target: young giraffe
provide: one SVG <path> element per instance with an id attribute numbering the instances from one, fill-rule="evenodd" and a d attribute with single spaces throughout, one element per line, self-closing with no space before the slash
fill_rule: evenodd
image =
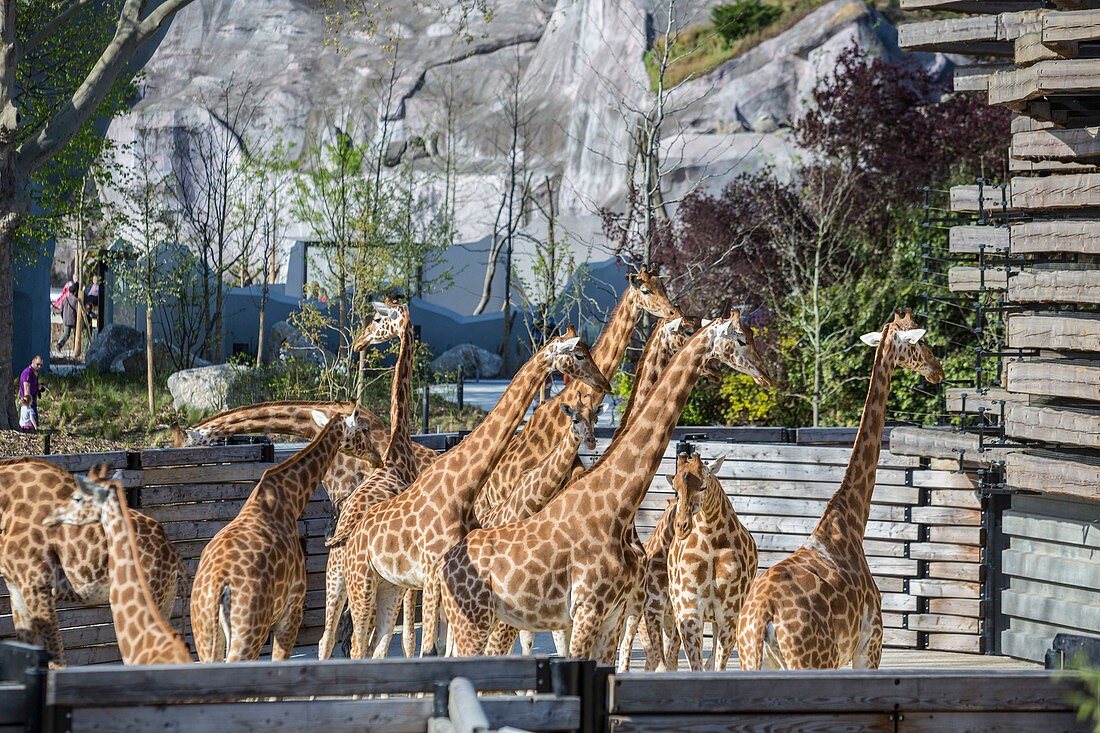
<path id="1" fill-rule="evenodd" d="M 573 400 L 579 395 L 600 396 L 604 394 L 581 382 L 572 382 L 558 395 L 544 402 L 536 409 L 519 434 L 511 438 L 505 453 L 493 469 L 483 489 L 479 492 L 474 505 L 475 515 L 480 521 L 489 509 L 500 504 L 526 474 L 539 465 L 570 429 L 569 421 L 557 407 L 560 403 Z M 628 276 L 628 286 L 592 349 L 593 360 L 600 371 L 610 381 L 621 362 L 632 337 L 636 323 L 644 311 L 661 319 L 675 317 L 675 312 L 661 281 L 655 272 L 644 271 Z M 578 458 L 574 463 L 574 475 L 583 469 Z"/>
<path id="2" fill-rule="evenodd" d="M 617 671 L 626 672 L 630 670 L 634 638 L 641 632 L 646 671 L 677 670 L 680 639 L 668 601 L 668 551 L 674 532 L 675 499 L 669 499 L 666 508 L 643 546 L 645 558 L 641 585 L 628 596 L 625 608 L 626 621 L 618 655 Z"/>
<path id="3" fill-rule="evenodd" d="M 168 624 L 154 599 L 140 561 L 134 525 L 121 482 L 117 480 L 106 480 L 107 468 L 103 465 L 87 478 L 75 476 L 77 487 L 68 505 L 57 510 L 45 522 L 46 526 L 100 524 L 108 542 L 110 587 L 109 598 L 115 632 L 123 663 L 131 665 L 190 663 L 192 658 L 182 636 Z"/>
<path id="4" fill-rule="evenodd" d="M 480 523 L 484 527 L 495 527 L 529 517 L 541 510 L 561 488 L 565 477 L 573 466 L 581 444 L 595 450 L 596 441 L 593 429 L 596 420 L 607 406 L 601 403 L 594 407 L 590 401 L 601 400 L 599 396 L 578 398 L 574 404 L 559 403 L 561 410 L 571 419 L 571 429 L 538 467 L 524 477 L 503 503 L 491 509 Z M 521 650 L 526 656 L 532 653 L 535 639 L 531 632 L 521 632 L 504 624 L 498 623 L 489 640 L 486 653 L 501 655 L 510 653 L 518 632 L 521 637 Z"/>
<path id="5" fill-rule="evenodd" d="M 312 418 L 312 411 L 320 411 L 331 419 L 348 415 L 357 406 L 355 402 L 282 401 L 262 403 L 235 408 L 218 414 L 190 428 L 184 429 L 174 426 L 176 447 L 213 445 L 230 435 L 257 433 L 291 435 L 309 440 L 315 438 L 320 429 Z M 321 481 L 331 502 L 338 506 L 382 461 L 381 456 L 389 442 L 390 432 L 377 416 L 367 409 L 359 407 L 363 422 L 370 431 L 370 442 L 376 451 L 361 456 L 340 452 Z M 430 448 L 416 444 L 414 449 L 421 463 L 430 463 L 438 454 Z"/>
<path id="6" fill-rule="evenodd" d="M 67 504 L 75 489 L 75 480 L 71 473 L 42 459 L 21 458 L 0 461 L 0 571 L 11 595 L 12 617 L 17 637 L 22 642 L 43 646 L 49 655 L 51 667 L 64 666 L 65 657 L 55 603 L 73 602 L 85 605 L 101 605 L 108 602 L 109 590 L 107 543 L 100 525 L 45 527 L 45 521 L 53 512 Z M 182 560 L 169 541 L 162 527 L 153 519 L 134 511 L 132 516 L 138 553 L 155 601 L 165 618 L 170 616 L 175 597 L 187 573 Z"/>
<path id="7" fill-rule="evenodd" d="M 201 662 L 256 660 L 265 642 L 274 633 L 272 660 L 288 659 L 295 643 L 302 616 L 306 585 L 304 556 L 297 523 L 325 471 L 339 450 L 355 452 L 371 449 L 368 430 L 359 423 L 357 411 L 342 419 L 331 420 L 318 411 L 313 417 L 323 428 L 312 442 L 288 460 L 266 471 L 236 517 L 218 532 L 202 552 L 193 585 L 191 615 L 195 644 Z"/>
<path id="8" fill-rule="evenodd" d="M 512 626 L 533 630 L 553 630 L 572 625 L 569 655 L 611 663 L 617 643 L 622 605 L 630 588 L 640 581 L 642 562 L 634 548 L 634 517 L 658 467 L 682 409 L 708 361 L 715 358 L 766 383 L 770 381 L 759 357 L 743 335 L 748 328 L 735 314 L 702 327 L 672 359 L 660 384 L 640 405 L 637 418 L 615 436 L 610 447 L 596 465 L 564 489 L 539 513 L 529 519 L 496 528 L 475 530 L 446 553 L 442 566 L 443 597 L 459 655 L 480 654 L 497 617 Z"/>
<path id="9" fill-rule="evenodd" d="M 706 466 L 697 454 L 689 460 L 685 455 L 678 456 L 678 471 L 670 479 L 677 493 L 677 507 L 675 515 L 675 534 L 668 551 L 667 565 L 669 605 L 676 619 L 680 639 L 692 671 L 703 670 L 702 647 L 703 622 L 713 622 L 714 647 L 707 666 L 724 671 L 735 644 L 738 615 L 758 566 L 758 553 L 754 539 L 738 518 L 717 476 L 724 456 Z"/>
<path id="10" fill-rule="evenodd" d="M 891 378 L 896 365 L 915 370 L 932 383 L 939 383 L 945 374 L 929 348 L 921 340 L 926 331 L 915 327 L 908 311 L 885 325 L 882 331 L 863 335 L 862 340 L 876 349 L 866 401 L 848 465 L 840 485 L 807 542 L 792 554 L 754 579 L 739 620 L 737 643 L 741 667 L 752 670 L 767 666 L 791 669 L 838 668 L 849 663 L 858 668 L 877 668 L 880 664 L 882 637 L 881 598 L 869 568 L 862 545 L 874 487 Z"/>
<path id="11" fill-rule="evenodd" d="M 366 478 L 339 506 L 339 522 L 333 535 L 326 542 L 330 550 L 326 568 L 325 624 L 318 651 L 319 660 L 330 658 L 335 643 L 338 624 L 347 600 L 344 566 L 344 545 L 347 535 L 363 516 L 369 506 L 392 497 L 410 485 L 427 465 L 415 450 L 418 446 L 409 435 L 411 376 L 415 353 L 414 333 L 408 307 L 387 298 L 385 302 L 374 303 L 375 315 L 353 345 L 355 351 L 364 351 L 367 346 L 400 339 L 397 359 L 391 384 L 390 409 L 390 438 L 383 457 L 383 465 L 370 473 Z M 412 656 L 415 643 L 413 616 L 416 591 L 410 590 L 405 593 L 405 624 L 402 641 L 406 656 Z M 439 456 L 433 452 L 433 460 Z"/>
<path id="12" fill-rule="evenodd" d="M 362 659 L 373 630 L 377 639 L 388 638 L 395 608 L 385 608 L 376 599 L 380 580 L 401 588 L 424 588 L 424 601 L 421 655 L 434 644 L 437 632 L 438 610 L 438 566 L 443 553 L 460 541 L 473 523 L 472 504 L 492 466 L 496 463 L 546 376 L 555 368 L 600 390 L 609 391 L 608 381 L 593 363 L 589 350 L 569 329 L 565 335 L 551 340 L 519 370 L 489 416 L 456 447 L 441 456 L 407 490 L 393 498 L 371 507 L 352 533 L 345 554 L 345 571 L 353 620 L 352 657 Z M 386 649 L 376 643 L 374 656 L 385 657 Z"/>

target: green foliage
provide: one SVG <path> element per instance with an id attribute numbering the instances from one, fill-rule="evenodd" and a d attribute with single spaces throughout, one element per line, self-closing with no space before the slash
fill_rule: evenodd
<path id="1" fill-rule="evenodd" d="M 777 404 L 775 390 L 761 388 L 747 375 L 737 373 L 727 375 L 720 384 L 718 392 L 725 405 L 722 417 L 725 424 L 737 425 L 760 424 L 769 422 L 771 418 L 776 417 L 773 413 Z"/>
<path id="2" fill-rule="evenodd" d="M 147 411 L 135 408 L 145 404 L 146 397 L 144 381 L 127 375 L 83 372 L 72 376 L 63 378 L 51 375 L 45 380 L 51 390 L 40 402 L 39 408 L 42 428 L 68 434 L 90 436 L 142 446 L 149 445 L 149 435 L 155 428 L 178 417 L 171 405 L 172 401 L 162 379 L 156 382 L 156 412 L 151 417 Z"/>
<path id="3" fill-rule="evenodd" d="M 735 0 L 735 2 L 712 7 L 710 12 L 715 31 L 729 44 L 751 34 L 759 32 L 783 15 L 783 9 L 758 0 Z"/>
<path id="4" fill-rule="evenodd" d="M 1100 733 L 1100 668 L 1089 666 L 1081 654 L 1074 664 L 1069 666 L 1073 668 L 1072 678 L 1067 679 L 1069 675 L 1061 674 L 1062 681 L 1073 685 L 1068 695 L 1070 702 L 1077 706 L 1077 720 L 1084 722 L 1090 722 L 1093 726 L 1093 733 Z"/>

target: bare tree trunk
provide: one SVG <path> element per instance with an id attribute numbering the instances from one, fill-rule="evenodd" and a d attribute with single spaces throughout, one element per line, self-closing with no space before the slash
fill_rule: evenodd
<path id="1" fill-rule="evenodd" d="M 155 415 L 155 399 L 154 386 L 155 376 L 154 372 L 155 352 L 154 343 L 153 304 L 151 300 L 147 299 L 146 306 L 145 321 L 146 335 L 145 344 L 147 373 L 146 378 L 148 408 L 151 417 Z"/>
<path id="2" fill-rule="evenodd" d="M 4 126 L 4 120 L 0 119 L 0 378 L 8 385 L 15 374 L 13 359 L 13 307 L 14 287 L 13 268 L 14 246 L 17 232 L 26 215 L 27 203 L 24 197 L 25 186 L 18 182 L 13 159 L 12 131 Z M 14 429 L 18 425 L 14 399 L 14 389 L 0 389 L 0 429 Z"/>
<path id="3" fill-rule="evenodd" d="M 268 296 L 268 279 L 265 275 L 261 291 L 261 298 L 259 306 L 258 323 L 257 353 L 255 363 L 256 368 L 260 368 L 263 364 L 263 357 L 265 345 L 266 317 L 266 308 Z"/>

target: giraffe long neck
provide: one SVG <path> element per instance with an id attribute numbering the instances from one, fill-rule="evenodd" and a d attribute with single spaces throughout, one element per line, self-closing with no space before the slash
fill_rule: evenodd
<path id="1" fill-rule="evenodd" d="M 293 435 L 311 440 L 321 431 L 312 417 L 312 411 L 319 410 L 330 414 L 337 413 L 346 414 L 355 406 L 352 402 L 341 402 L 288 401 L 264 403 L 236 408 L 216 415 L 193 427 L 209 436 L 221 436 L 257 432 Z M 370 421 L 370 430 L 383 427 L 381 421 L 374 415 L 361 410 L 361 419 Z"/>
<path id="2" fill-rule="evenodd" d="M 848 464 L 840 486 L 828 503 L 821 519 L 813 531 L 813 536 L 820 540 L 831 540 L 835 548 L 855 552 L 862 552 L 862 542 L 869 514 L 872 495 L 874 489 L 885 421 L 885 408 L 896 361 L 893 331 L 887 327 L 877 348 L 864 407 Z"/>
<path id="3" fill-rule="evenodd" d="M 592 349 L 593 364 L 609 379 L 613 376 L 624 356 L 631 339 L 635 325 L 640 315 L 641 310 L 635 290 L 631 286 L 617 304 L 608 323 L 602 331 Z M 595 393 L 595 388 L 585 385 L 591 393 Z"/>
<path id="4" fill-rule="evenodd" d="M 619 526 L 611 531 L 614 538 L 633 527 L 634 517 L 659 466 L 681 412 L 692 390 L 699 379 L 710 349 L 712 334 L 705 329 L 698 331 L 672 359 L 658 388 L 645 397 L 639 406 L 637 418 L 617 433 L 606 453 L 594 467 L 568 489 L 606 494 L 605 498 L 594 502 L 595 506 L 613 514 L 612 520 Z"/>
<path id="5" fill-rule="evenodd" d="M 385 466 L 396 468 L 402 475 L 403 480 L 412 481 L 415 477 L 414 463 L 411 446 L 412 441 L 409 432 L 409 424 L 411 377 L 415 351 L 413 323 L 406 312 L 391 389 L 390 420 L 390 438 L 384 458 Z"/>
<path id="6" fill-rule="evenodd" d="M 103 521 L 103 529 L 110 548 L 109 558 L 110 598 L 118 643 L 124 659 L 132 659 L 138 648 L 128 648 L 144 636 L 152 634 L 160 638 L 176 639 L 176 634 L 162 615 L 152 595 L 140 559 L 135 540 L 135 533 L 123 489 L 119 488 L 108 499 Z"/>
<path id="7" fill-rule="evenodd" d="M 666 508 L 650 536 L 644 545 L 647 556 L 652 557 L 655 553 L 667 550 L 671 543 L 674 533 L 674 524 L 673 520 L 676 508 L 675 501 Z"/>
<path id="8" fill-rule="evenodd" d="M 639 360 L 633 387 L 629 398 L 625 407 L 619 429 L 623 430 L 630 424 L 636 411 L 635 409 L 657 384 L 674 354 L 665 342 L 664 328 L 669 319 L 661 319 L 646 342 Z"/>
<path id="9" fill-rule="evenodd" d="M 725 516 L 728 511 L 733 511 L 732 507 L 726 497 L 720 481 L 715 476 L 707 476 L 703 500 L 700 510 L 704 524 L 714 524 L 720 522 Z"/>
<path id="10" fill-rule="evenodd" d="M 265 472 L 245 505 L 257 507 L 266 515 L 294 525 L 304 511 L 310 498 L 332 463 L 342 443 L 343 431 L 337 428 L 339 418 L 333 418 L 308 445 L 300 450 L 291 458 Z"/>
<path id="11" fill-rule="evenodd" d="M 498 511 L 488 516 L 484 526 L 495 526 L 531 516 L 539 511 L 559 490 L 577 454 L 580 442 L 571 430 L 568 435 L 563 437 L 554 447 L 551 452 L 535 471 L 524 476 L 519 484 L 500 507 Z"/>
<path id="12" fill-rule="evenodd" d="M 445 453 L 417 478 L 417 485 L 427 490 L 437 487 L 444 489 L 457 501 L 467 507 L 472 504 L 474 497 L 485 481 L 490 471 L 502 455 L 537 391 L 551 368 L 544 351 L 540 351 L 529 359 L 514 377 L 496 405 L 486 418 L 454 448 Z M 454 476 L 462 476 L 461 480 L 455 481 Z"/>

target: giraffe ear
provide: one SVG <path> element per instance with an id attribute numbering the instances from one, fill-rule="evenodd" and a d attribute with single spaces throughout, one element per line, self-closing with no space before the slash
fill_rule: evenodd
<path id="1" fill-rule="evenodd" d="M 558 353 L 563 353 L 566 351 L 571 350 L 576 348 L 580 341 L 580 337 L 571 337 L 573 338 L 568 338 L 560 342 L 556 345 L 555 352 Z"/>
<path id="2" fill-rule="evenodd" d="M 700 323 L 700 327 L 702 328 L 708 326 L 709 324 L 713 322 L 713 319 L 703 318 Z"/>
<path id="3" fill-rule="evenodd" d="M 926 329 L 912 329 L 908 330 L 898 331 L 899 338 L 904 342 L 912 344 L 916 344 L 923 338 L 926 333 Z"/>
<path id="4" fill-rule="evenodd" d="M 329 423 L 330 419 L 325 413 L 317 410 L 312 410 L 311 413 L 312 418 L 317 426 L 324 428 Z"/>
<path id="5" fill-rule="evenodd" d="M 85 476 L 78 474 L 74 474 L 78 492 L 90 496 L 94 496 L 98 487 L 94 481 Z"/>
<path id="6" fill-rule="evenodd" d="M 597 415 L 603 414 L 610 410 L 611 406 L 609 404 L 600 402 L 602 403 L 597 407 L 596 411 Z"/>
<path id="7" fill-rule="evenodd" d="M 185 432 L 187 441 L 190 445 L 197 445 L 206 439 L 205 434 L 199 430 L 191 428 L 187 428 Z"/>
<path id="8" fill-rule="evenodd" d="M 716 476 L 724 463 L 726 457 L 725 455 L 721 455 L 707 465 L 707 467 L 711 474 Z"/>
<path id="9" fill-rule="evenodd" d="M 567 416 L 575 419 L 576 415 L 576 412 L 573 407 L 567 404 L 562 403 L 560 406 L 562 412 Z"/>
<path id="10" fill-rule="evenodd" d="M 117 469 L 111 477 L 111 480 L 116 481 L 121 483 L 123 480 L 123 476 L 124 474 L 122 469 Z"/>
<path id="11" fill-rule="evenodd" d="M 350 428 L 354 428 L 358 426 L 358 418 L 357 409 L 345 417 L 344 421 L 346 426 Z"/>
<path id="12" fill-rule="evenodd" d="M 876 348 L 881 341 L 882 336 L 882 332 L 871 332 L 861 336 L 860 340 L 869 346 Z"/>

